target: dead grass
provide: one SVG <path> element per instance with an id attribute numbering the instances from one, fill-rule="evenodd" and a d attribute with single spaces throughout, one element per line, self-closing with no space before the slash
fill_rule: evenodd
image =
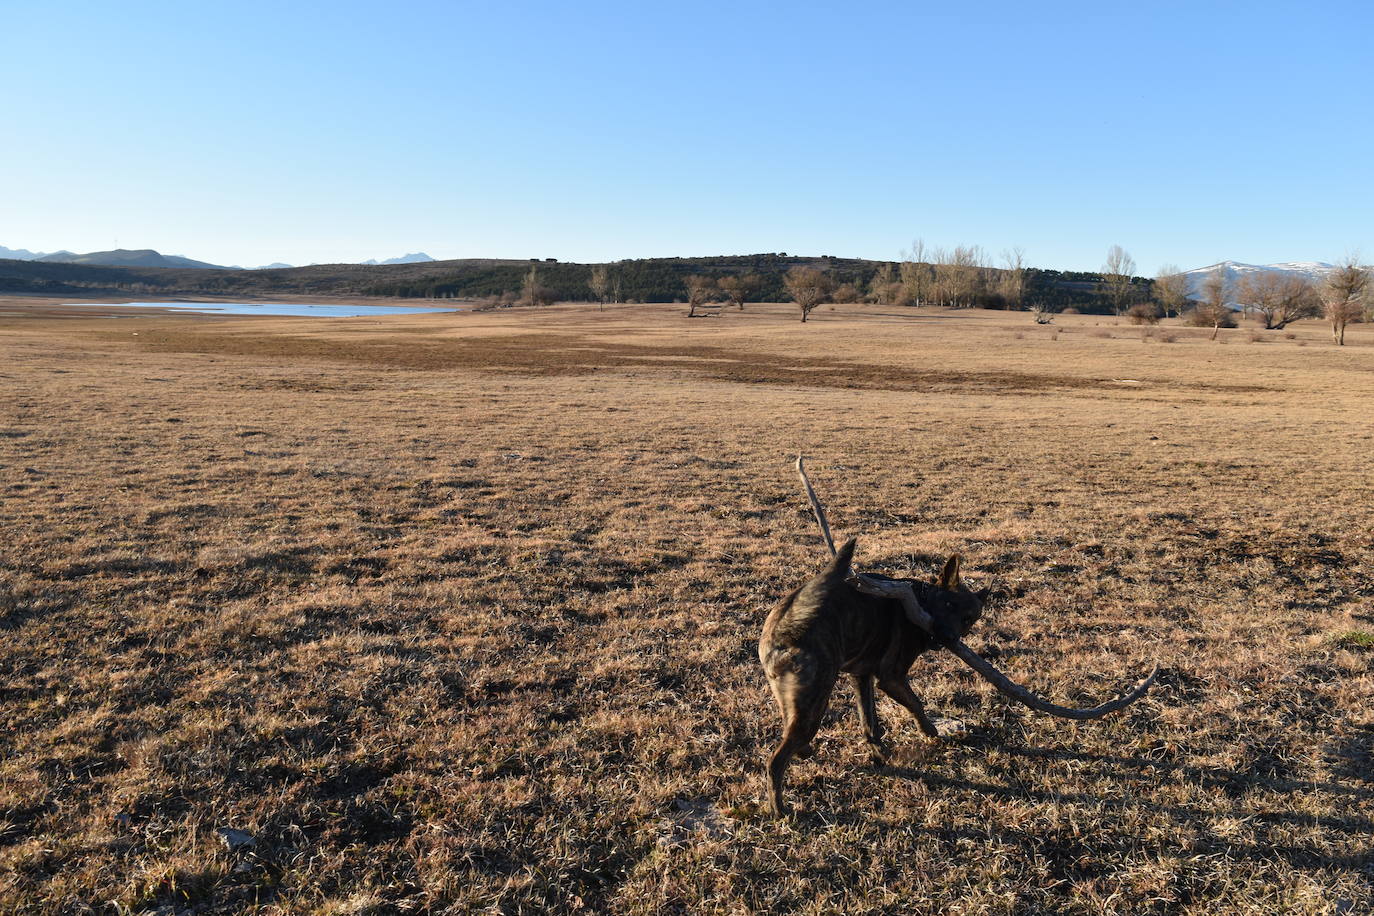
<path id="1" fill-rule="evenodd" d="M 1184 331 L 1170 348 L 1094 336 L 1092 316 L 1064 316 L 1056 339 L 1015 335 L 1025 317 L 842 306 L 802 326 L 785 307 L 754 306 L 703 327 L 672 307 L 339 319 L 0 319 L 2 543 L 0 557 L 0 912 L 586 912 L 1355 913 L 1374 907 L 1374 654 L 1374 489 L 1369 472 L 1369 330 L 1338 351 L 1314 322 L 1262 347 L 1217 347 Z M 900 759 L 872 769 L 843 690 L 812 758 L 793 767 L 794 823 L 759 818 L 760 763 L 779 726 L 753 648 L 766 610 L 819 564 L 822 553 L 787 463 L 802 448 L 841 532 L 858 534 L 865 567 L 930 571 L 945 552 L 964 551 L 970 579 L 999 578 L 1007 595 L 970 639 L 1010 673 L 1063 702 L 1104 697 L 1156 659 L 1165 672 L 1152 696 L 1121 716 L 1079 726 L 1010 706 L 950 657 L 921 662 L 916 686 L 934 712 L 965 726 L 960 736 L 930 744 L 893 704 L 882 708 Z M 249 832 L 257 845 L 231 853 L 219 829 Z"/>

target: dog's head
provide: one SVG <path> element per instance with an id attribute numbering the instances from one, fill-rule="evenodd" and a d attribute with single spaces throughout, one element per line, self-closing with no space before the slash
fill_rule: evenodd
<path id="1" fill-rule="evenodd" d="M 946 630 L 950 635 L 965 636 L 981 617 L 991 592 L 989 587 L 973 592 L 963 581 L 960 575 L 961 558 L 957 554 L 950 557 L 932 585 L 922 589 L 920 600 L 922 605 Z"/>

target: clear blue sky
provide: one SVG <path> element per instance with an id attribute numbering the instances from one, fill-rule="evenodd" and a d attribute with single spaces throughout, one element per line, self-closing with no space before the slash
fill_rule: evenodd
<path id="1" fill-rule="evenodd" d="M 1188 269 L 1225 258 L 1256 262 L 1374 255 L 1374 3 L 1291 3 L 564 3 L 0 2 L 0 244 L 38 250 L 148 247 L 220 263 L 350 261 L 422 250 L 436 257 L 554 257 L 570 260 L 773 251 L 892 259 L 917 236 L 934 245 L 977 244 L 993 254 L 1020 245 L 1035 266 L 1095 270 L 1113 242 L 1132 252 L 1143 274 L 1170 260 Z"/>

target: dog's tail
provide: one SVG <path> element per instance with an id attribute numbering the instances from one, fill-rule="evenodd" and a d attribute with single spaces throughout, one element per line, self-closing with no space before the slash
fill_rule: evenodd
<path id="1" fill-rule="evenodd" d="M 827 566 L 803 588 L 803 594 L 815 600 L 833 592 L 837 588 L 848 578 L 856 545 L 856 538 L 850 538 L 839 549 Z"/>
<path id="2" fill-rule="evenodd" d="M 840 548 L 822 574 L 828 584 L 832 585 L 841 583 L 850 576 L 853 556 L 856 548 L 857 538 L 849 538 Z"/>
<path id="3" fill-rule="evenodd" d="M 849 576 L 849 565 L 855 557 L 856 538 L 849 538 L 830 560 L 814 579 L 801 586 L 801 591 L 797 593 L 796 605 L 810 609 L 813 613 L 826 605 L 826 599 L 839 590 Z"/>
<path id="4" fill-rule="evenodd" d="M 765 628 L 763 640 L 766 644 L 775 638 L 772 629 L 776 619 L 777 625 L 785 628 L 794 625 L 799 626 L 825 612 L 832 602 L 832 598 L 839 592 L 848 575 L 856 543 L 855 539 L 850 539 L 837 552 L 830 562 L 814 577 L 788 596 Z"/>

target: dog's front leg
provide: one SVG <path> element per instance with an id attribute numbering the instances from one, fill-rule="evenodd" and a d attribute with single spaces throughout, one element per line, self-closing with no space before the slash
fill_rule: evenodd
<path id="1" fill-rule="evenodd" d="M 881 676 L 879 686 L 890 697 L 911 712 L 916 719 L 923 734 L 930 738 L 939 738 L 939 732 L 926 713 L 922 703 L 910 686 L 905 674 L 888 673 Z"/>
<path id="2" fill-rule="evenodd" d="M 866 740 L 870 747 L 874 760 L 879 762 L 885 759 L 887 751 L 883 741 L 884 731 L 877 712 L 874 679 L 872 675 L 851 675 L 856 694 L 858 709 Z"/>

